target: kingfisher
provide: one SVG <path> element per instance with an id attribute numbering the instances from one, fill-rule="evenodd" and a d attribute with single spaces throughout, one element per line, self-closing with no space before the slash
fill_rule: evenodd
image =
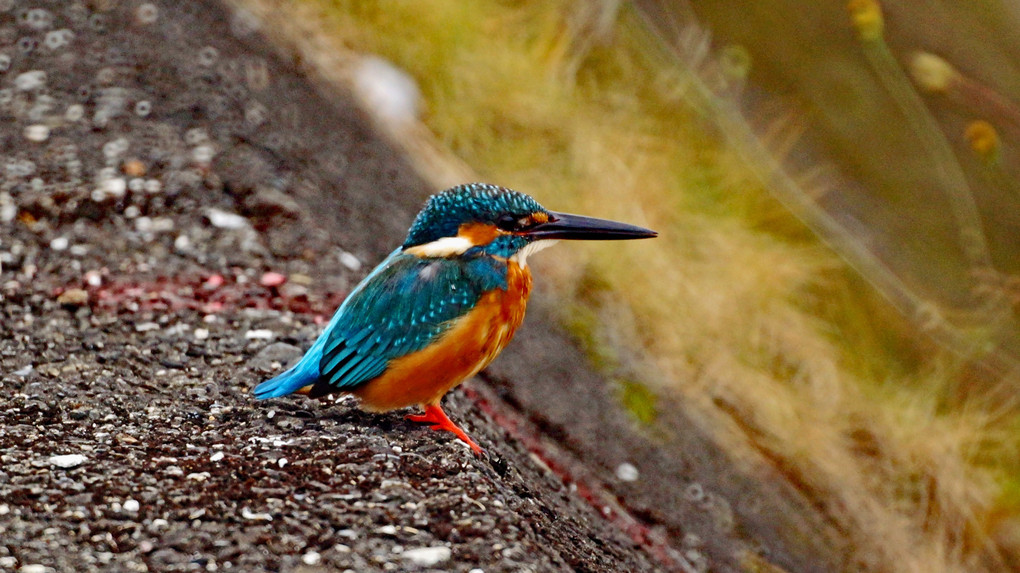
<path id="1" fill-rule="evenodd" d="M 323 332 L 295 365 L 253 389 L 258 400 L 300 393 L 317 398 L 338 392 L 356 395 L 363 411 L 384 412 L 419 405 L 424 413 L 408 415 L 409 420 L 430 425 L 431 429 L 450 431 L 479 455 L 483 450 L 445 414 L 439 403 L 445 394 L 487 366 L 506 346 L 522 322 L 533 281 L 526 259 L 532 254 L 560 240 L 611 240 L 652 238 L 658 233 L 638 226 L 596 218 L 549 211 L 527 194 L 495 185 L 478 183 L 456 186 L 431 196 L 415 219 L 404 242 L 357 285 L 339 307 Z"/>

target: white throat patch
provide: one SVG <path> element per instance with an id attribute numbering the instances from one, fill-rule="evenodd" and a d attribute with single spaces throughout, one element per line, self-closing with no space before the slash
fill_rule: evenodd
<path id="1" fill-rule="evenodd" d="M 406 252 L 413 254 L 420 257 L 447 257 L 462 254 L 471 248 L 475 246 L 471 240 L 465 237 L 456 236 L 452 237 L 444 237 L 431 242 L 419 245 L 406 249 Z"/>
<path id="2" fill-rule="evenodd" d="M 521 267 L 526 267 L 527 263 L 527 257 L 532 254 L 556 244 L 559 241 L 555 239 L 545 239 L 529 243 L 519 250 L 514 255 L 510 257 L 510 260 L 516 263 Z"/>

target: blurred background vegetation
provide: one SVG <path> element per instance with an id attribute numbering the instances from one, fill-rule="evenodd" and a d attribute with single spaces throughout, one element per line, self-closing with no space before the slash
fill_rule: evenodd
<path id="1" fill-rule="evenodd" d="M 411 76 L 421 93 L 420 118 L 439 141 L 482 179 L 529 192 L 551 208 L 629 221 L 660 230 L 657 241 L 552 252 L 536 259 L 540 281 L 553 281 L 564 300 L 562 318 L 619 388 L 621 405 L 650 427 L 663 415 L 655 396 L 669 395 L 718 424 L 719 439 L 738 461 L 746 452 L 763 452 L 847 534 L 858 552 L 847 568 L 883 571 L 993 571 L 1020 567 L 1020 413 L 1017 402 L 1020 337 L 1015 319 L 1020 300 L 1020 109 L 1020 35 L 1020 8 L 1010 2 L 933 0 L 872 2 L 617 0 L 417 0 L 413 2 L 301 0 L 352 53 L 377 54 Z"/>

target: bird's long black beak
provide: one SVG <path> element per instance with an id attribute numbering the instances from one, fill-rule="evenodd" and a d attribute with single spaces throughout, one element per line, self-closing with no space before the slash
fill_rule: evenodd
<path id="1" fill-rule="evenodd" d="M 622 240 L 648 238 L 657 237 L 657 232 L 644 228 L 614 221 L 572 214 L 550 212 L 548 222 L 537 225 L 526 230 L 524 234 L 539 239 L 590 240 Z"/>

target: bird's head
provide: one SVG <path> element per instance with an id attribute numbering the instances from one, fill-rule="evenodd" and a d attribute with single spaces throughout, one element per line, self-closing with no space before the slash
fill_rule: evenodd
<path id="1" fill-rule="evenodd" d="M 402 247 L 404 251 L 423 257 L 445 257 L 460 256 L 470 251 L 514 260 L 523 267 L 528 255 L 558 240 L 618 240 L 656 237 L 657 233 L 644 228 L 612 221 L 549 211 L 528 195 L 495 185 L 475 183 L 451 188 L 432 196 L 416 218 Z"/>

